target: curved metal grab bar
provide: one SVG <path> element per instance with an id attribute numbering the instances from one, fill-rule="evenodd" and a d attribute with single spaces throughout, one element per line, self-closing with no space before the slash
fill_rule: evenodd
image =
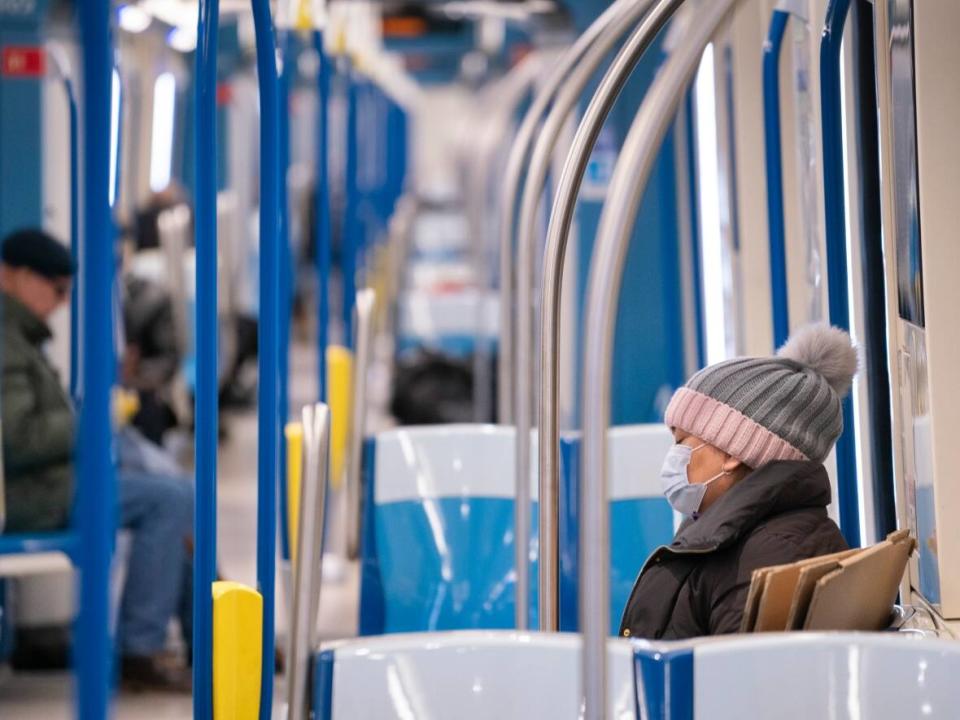
<path id="1" fill-rule="evenodd" d="M 780 100 L 780 62 L 782 46 L 790 14 L 783 9 L 775 9 L 772 14 L 768 35 L 763 47 L 762 71 L 763 75 L 763 104 L 769 238 L 769 257 L 772 303 L 774 346 L 779 347 L 785 343 L 789 334 L 789 313 L 787 291 L 786 249 L 783 188 L 782 151 Z"/>
<path id="2" fill-rule="evenodd" d="M 624 34 L 644 17 L 654 0 L 638 0 L 592 44 L 559 90 L 537 137 L 526 174 L 518 223 L 516 277 L 517 293 L 515 351 L 516 377 L 514 411 L 517 431 L 515 449 L 515 469 L 517 480 L 517 517 L 529 518 L 531 505 L 529 484 L 532 417 L 536 378 L 534 371 L 533 329 L 537 310 L 532 306 L 534 263 L 537 238 L 537 215 L 551 160 L 564 125 L 589 81 Z M 540 569 L 541 587 L 547 591 L 540 594 L 539 612 L 541 631 L 557 630 L 559 619 L 557 592 L 558 582 L 558 544 L 540 545 Z M 549 493 L 540 497 L 541 516 L 558 517 L 558 493 Z M 518 524 L 515 534 L 519 549 L 525 548 L 529 538 L 528 523 Z M 518 585 L 527 578 L 518 572 Z"/>
<path id="3" fill-rule="evenodd" d="M 212 639 L 213 617 L 211 589 L 216 577 L 218 397 L 218 320 L 217 316 L 218 278 L 216 154 L 217 150 L 216 107 L 219 0 L 200 0 L 199 6 L 194 97 L 196 117 L 195 161 L 197 174 L 195 188 L 196 300 L 194 309 L 196 332 L 195 443 L 194 582 L 194 609 L 193 680 L 195 720 L 206 720 L 213 716 L 213 652 Z"/>
<path id="4" fill-rule="evenodd" d="M 652 84 L 632 124 L 615 167 L 602 213 L 590 268 L 586 303 L 583 383 L 584 435 L 581 507 L 580 616 L 584 639 L 582 658 L 583 687 L 585 695 L 585 719 L 599 720 L 605 716 L 606 686 L 606 639 L 609 628 L 609 542 L 606 439 L 610 413 L 612 350 L 617 308 L 626 255 L 640 202 L 660 147 L 685 93 L 679 91 L 693 79 L 707 44 L 742 0 L 714 0 L 699 7 L 696 18 Z"/>
<path id="5" fill-rule="evenodd" d="M 347 465 L 347 557 L 352 560 L 359 558 L 362 503 L 361 470 L 365 429 L 367 385 L 367 371 L 372 347 L 373 313 L 376 296 L 373 289 L 365 288 L 357 293 L 354 312 L 356 328 L 356 351 L 353 372 L 353 393 Z"/>
<path id="6" fill-rule="evenodd" d="M 79 521 L 79 618 L 76 624 L 75 646 L 84 650 L 77 656 L 77 709 L 80 720 L 109 717 L 113 650 L 110 637 L 109 578 L 115 531 L 116 488 L 111 447 L 110 394 L 115 375 L 112 312 L 115 264 L 112 220 L 109 199 L 110 109 L 113 44 L 110 31 L 110 4 L 104 0 L 88 0 L 77 7 L 82 58 L 81 84 L 84 89 L 83 118 L 83 206 L 82 229 L 84 257 L 80 267 L 80 294 L 84 320 L 80 336 L 81 367 L 80 385 L 86 395 L 80 409 L 77 443 L 77 506 Z"/>
<path id="7" fill-rule="evenodd" d="M 280 307 L 279 288 L 280 257 L 279 218 L 280 182 L 278 160 L 280 155 L 278 85 L 274 37 L 269 0 L 252 0 L 256 39 L 257 70 L 260 104 L 260 305 L 258 373 L 258 492 L 257 519 L 257 573 L 258 589 L 263 597 L 261 690 L 259 716 L 261 720 L 271 718 L 275 659 L 274 644 L 277 500 L 278 454 L 281 439 L 278 409 L 279 336 L 277 319 Z"/>
<path id="8" fill-rule="evenodd" d="M 541 309 L 539 426 L 540 430 L 539 456 L 540 530 L 540 613 L 546 613 L 544 602 L 556 607 L 558 580 L 555 559 L 559 557 L 559 409 L 559 323 L 563 266 L 578 193 L 593 149 L 605 121 L 632 72 L 658 33 L 684 0 L 660 0 L 626 42 L 605 74 L 582 119 L 561 175 L 549 224 L 544 259 Z"/>
<path id="9" fill-rule="evenodd" d="M 317 622 L 322 574 L 322 563 L 326 494 L 329 463 L 329 408 L 323 403 L 303 407 L 304 466 L 295 560 L 291 623 L 289 634 L 287 661 L 287 700 L 289 720 L 303 720 L 310 716 L 307 704 L 311 656 L 317 645 Z"/>
<path id="10" fill-rule="evenodd" d="M 596 39 L 628 9 L 635 0 L 617 0 L 599 16 L 562 56 L 535 96 L 519 127 L 508 157 L 501 197 L 501 218 L 499 255 L 500 273 L 500 295 L 497 384 L 498 388 L 497 419 L 502 425 L 513 422 L 512 410 L 514 369 L 513 356 L 513 237 L 515 205 L 519 192 L 521 177 L 539 122 L 562 83 Z"/>
<path id="11" fill-rule="evenodd" d="M 846 211 L 844 195 L 843 132 L 841 106 L 841 57 L 844 28 L 851 0 L 829 0 L 821 39 L 820 58 L 821 103 L 825 227 L 829 318 L 831 324 L 846 330 L 850 329 L 850 312 L 847 285 L 848 273 L 846 251 Z M 850 547 L 859 547 L 861 542 L 858 492 L 857 487 L 855 433 L 852 392 L 842 400 L 843 430 L 836 445 L 838 495 L 841 531 Z"/>

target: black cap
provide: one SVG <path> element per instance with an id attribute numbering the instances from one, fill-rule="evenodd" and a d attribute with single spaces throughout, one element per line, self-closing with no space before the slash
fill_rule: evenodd
<path id="1" fill-rule="evenodd" d="M 0 251 L 0 258 L 4 264 L 13 267 L 24 267 L 50 279 L 75 275 L 76 266 L 69 249 L 46 232 L 36 229 L 22 229 L 13 232 L 4 239 Z"/>

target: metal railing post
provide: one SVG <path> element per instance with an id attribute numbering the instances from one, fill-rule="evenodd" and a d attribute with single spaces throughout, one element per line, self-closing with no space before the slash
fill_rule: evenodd
<path id="1" fill-rule="evenodd" d="M 612 359 L 617 306 L 627 251 L 635 223 L 637 210 L 663 140 L 684 97 L 683 91 L 694 77 L 704 51 L 714 33 L 731 15 L 739 0 L 715 0 L 699 7 L 689 29 L 653 82 L 629 130 L 611 180 L 601 218 L 590 267 L 586 301 L 583 397 L 584 433 L 581 512 L 580 611 L 584 642 L 582 660 L 585 719 L 598 720 L 606 716 L 607 681 L 606 642 L 609 626 L 609 511 L 607 499 L 607 432 L 610 414 Z"/>
<path id="2" fill-rule="evenodd" d="M 563 268 L 577 197 L 590 157 L 603 125 L 623 87 L 658 33 L 684 0 L 660 0 L 632 33 L 605 74 L 582 119 L 561 173 L 548 228 L 544 257 L 540 318 L 539 468 L 541 569 L 540 574 L 541 602 L 555 602 L 558 580 L 553 559 L 559 557 L 559 512 L 557 502 L 560 480 L 559 437 L 559 334 Z"/>

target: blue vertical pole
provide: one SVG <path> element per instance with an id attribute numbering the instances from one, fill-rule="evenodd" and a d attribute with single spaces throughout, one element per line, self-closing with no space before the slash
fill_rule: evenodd
<path id="1" fill-rule="evenodd" d="M 317 111 L 315 206 L 315 258 L 317 270 L 318 316 L 318 387 L 320 402 L 327 402 L 327 365 L 326 350 L 329 343 L 329 281 L 331 258 L 331 235 L 329 189 L 329 106 L 330 84 L 330 61 L 325 53 L 323 32 L 319 31 L 314 34 L 314 45 L 318 55 L 319 63 L 317 82 L 318 112 Z"/>
<path id="2" fill-rule="evenodd" d="M 70 245 L 75 267 L 79 267 L 80 254 L 79 205 L 79 134 L 77 101 L 72 80 L 64 74 L 63 80 L 68 106 L 70 169 Z M 69 391 L 75 405 L 79 405 L 81 393 L 80 384 L 79 344 L 80 320 L 80 306 L 79 283 L 74 283 L 71 294 L 70 335 L 70 366 Z"/>
<path id="3" fill-rule="evenodd" d="M 289 417 L 289 358 L 294 268 L 290 240 L 290 229 L 288 189 L 286 180 L 290 159 L 290 67 L 294 61 L 293 37 L 288 31 L 282 31 L 278 34 L 281 62 L 281 71 L 278 78 L 279 134 L 279 201 L 279 232 L 280 254 L 279 295 L 279 375 L 278 379 L 279 413 L 281 428 L 285 425 Z M 279 475 L 280 539 L 281 558 L 290 560 L 289 524 L 287 500 L 286 443 L 280 441 L 278 452 Z"/>
<path id="4" fill-rule="evenodd" d="M 344 344 L 348 347 L 353 348 L 353 312 L 356 296 L 356 278 L 358 255 L 360 243 L 360 229 L 358 216 L 358 199 L 357 176 L 358 152 L 358 90 L 353 71 L 348 62 L 346 75 L 347 94 L 346 143 L 344 179 L 345 189 L 344 216 L 342 226 L 342 240 L 343 304 Z"/>
<path id="5" fill-rule="evenodd" d="M 780 108 L 780 57 L 789 15 L 786 11 L 774 10 L 767 38 L 763 47 L 763 97 L 769 238 L 769 249 L 774 345 L 778 348 L 785 343 L 789 335 L 789 324 L 783 186 L 781 121 Z"/>
<path id="6" fill-rule="evenodd" d="M 196 259 L 195 326 L 196 330 L 195 453 L 196 498 L 194 512 L 195 553 L 194 562 L 194 608 L 193 683 L 195 720 L 211 720 L 213 715 L 212 692 L 213 675 L 212 644 L 212 585 L 215 579 L 216 563 L 218 402 L 217 219 L 217 108 L 218 0 L 200 0 L 199 7 L 194 93 L 195 113 L 195 209 Z"/>
<path id="7" fill-rule="evenodd" d="M 821 114 L 823 134 L 826 245 L 829 298 L 829 315 L 831 324 L 849 331 L 850 321 L 846 244 L 843 146 L 842 142 L 841 85 L 841 51 L 844 27 L 851 0 L 829 0 L 820 48 L 821 94 Z M 860 532 L 853 401 L 851 392 L 843 401 L 843 431 L 837 443 L 838 488 L 841 529 L 850 547 L 858 547 L 861 541 Z"/>
<path id="8" fill-rule="evenodd" d="M 84 399 L 80 411 L 77 450 L 80 593 L 80 610 L 75 629 L 75 659 L 77 675 L 77 707 L 79 720 L 102 720 L 110 715 L 110 692 L 113 649 L 109 629 L 109 573 L 115 532 L 116 494 L 111 438 L 110 395 L 115 376 L 115 357 L 112 295 L 114 275 L 113 229 L 109 201 L 110 113 L 112 50 L 109 16 L 110 4 L 105 0 L 89 0 L 78 7 L 82 52 L 84 101 L 84 177 L 83 214 L 84 254 L 81 264 L 81 299 L 84 316 L 81 341 Z"/>
<path id="9" fill-rule="evenodd" d="M 269 0 L 252 0 L 255 28 L 260 110 L 260 289 L 258 418 L 258 484 L 257 569 L 258 589 L 263 598 L 260 720 L 270 720 L 274 679 L 274 622 L 276 555 L 276 504 L 278 467 L 278 448 L 280 443 L 278 381 L 280 354 L 279 313 L 279 275 L 281 268 L 281 243 L 279 235 L 280 193 L 279 169 L 280 151 L 278 89 L 274 36 Z"/>

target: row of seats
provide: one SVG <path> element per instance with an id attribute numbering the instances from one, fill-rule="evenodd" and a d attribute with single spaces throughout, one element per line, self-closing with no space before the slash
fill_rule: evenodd
<path id="1" fill-rule="evenodd" d="M 908 718 L 954 718 L 960 695 L 954 680 L 960 670 L 960 647 L 947 641 L 911 639 L 900 634 L 794 634 L 729 637 L 671 643 L 658 643 L 612 639 L 608 642 L 608 717 L 624 720 L 639 718 L 681 720 L 740 720 L 744 718 L 780 718 L 785 720 L 835 717 L 889 720 Z M 580 636 L 568 634 L 532 635 L 500 631 L 400 635 L 364 639 L 327 647 L 315 658 L 312 706 L 315 720 L 367 720 L 457 718 L 461 720 L 485 720 L 489 718 L 577 718 L 581 699 L 579 682 L 564 682 L 563 678 L 579 678 Z"/>

